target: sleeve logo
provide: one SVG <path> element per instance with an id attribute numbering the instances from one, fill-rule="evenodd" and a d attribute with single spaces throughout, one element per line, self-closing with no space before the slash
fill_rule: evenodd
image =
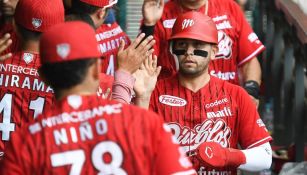
<path id="1" fill-rule="evenodd" d="M 163 95 L 159 96 L 159 102 L 165 104 L 165 105 L 174 106 L 179 106 L 177 107 L 185 106 L 187 103 L 187 101 L 181 98 L 173 96 L 167 95 Z"/>

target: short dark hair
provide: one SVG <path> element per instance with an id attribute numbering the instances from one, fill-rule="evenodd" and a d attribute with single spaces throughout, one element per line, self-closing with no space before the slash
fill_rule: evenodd
<path id="1" fill-rule="evenodd" d="M 33 31 L 28 29 L 16 23 L 17 30 L 18 32 L 21 36 L 23 40 L 23 41 L 27 41 L 31 40 L 35 41 L 39 41 L 40 37 L 42 33 L 43 32 Z"/>
<path id="2" fill-rule="evenodd" d="M 44 63 L 40 68 L 40 72 L 46 80 L 48 83 L 55 91 L 57 94 L 57 91 L 71 88 L 83 82 L 86 76 L 88 70 L 90 66 L 94 64 L 97 60 L 96 58 L 90 58 L 88 59 L 82 59 L 78 60 L 61 62 L 57 63 Z"/>
<path id="3" fill-rule="evenodd" d="M 95 13 L 99 8 L 100 10 L 100 7 L 91 5 L 83 2 L 79 0 L 73 0 L 72 3 L 72 9 L 71 7 L 72 13 L 82 13 L 91 14 Z"/>
<path id="4" fill-rule="evenodd" d="M 81 13 L 83 14 L 78 13 L 76 14 L 70 14 L 65 16 L 65 21 L 82 21 L 90 25 L 95 31 L 95 25 L 92 19 L 89 15 L 90 14 Z"/>

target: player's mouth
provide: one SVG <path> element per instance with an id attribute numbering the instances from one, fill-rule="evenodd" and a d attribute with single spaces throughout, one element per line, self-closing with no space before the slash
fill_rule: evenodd
<path id="1" fill-rule="evenodd" d="M 191 60 L 187 60 L 183 61 L 183 64 L 187 66 L 194 65 L 196 64 L 196 62 Z"/>

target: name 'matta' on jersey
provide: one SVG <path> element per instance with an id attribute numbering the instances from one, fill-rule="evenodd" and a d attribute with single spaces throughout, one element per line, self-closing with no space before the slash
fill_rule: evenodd
<path id="1" fill-rule="evenodd" d="M 235 84 L 239 84 L 238 73 L 238 67 L 239 67 L 249 61 L 263 51 L 265 48 L 246 20 L 239 6 L 232 0 L 212 0 L 208 2 L 208 16 L 212 18 L 215 23 L 218 30 L 218 46 L 219 50 L 215 59 L 210 62 L 209 69 L 210 76 L 211 75 Z M 177 4 L 180 4 L 179 0 L 175 0 L 169 1 L 165 4 L 163 15 L 156 25 L 154 31 L 154 39 L 156 40 L 156 44 L 154 45 L 155 53 L 158 57 L 158 65 L 162 65 L 162 69 L 159 78 L 164 78 L 169 77 L 176 73 L 176 62 L 169 50 L 169 39 L 171 35 L 172 29 L 176 19 L 182 13 L 189 11 L 189 9 L 185 9 Z M 205 14 L 205 6 L 203 6 L 197 10 Z"/>
<path id="2" fill-rule="evenodd" d="M 179 174 L 183 174 L 187 175 L 196 173 L 188 159 L 178 145 L 172 142 L 170 129 L 163 122 L 162 118 L 155 113 L 138 108 L 134 106 L 130 106 L 113 101 L 103 100 L 95 94 L 94 95 L 84 96 L 71 95 L 56 103 L 54 108 L 42 115 L 12 136 L 3 163 L 3 167 L 0 171 L 0 174 L 22 174 L 26 175 L 35 174 L 85 174 L 124 175 L 128 174 L 143 175 L 155 174 L 160 175 Z"/>
<path id="3" fill-rule="evenodd" d="M 115 22 L 111 24 L 102 24 L 96 31 L 96 38 L 99 44 L 99 49 L 102 54 L 103 54 L 102 65 L 102 72 L 108 75 L 110 75 L 114 76 L 114 72 L 116 71 L 116 67 L 117 59 L 116 61 L 118 49 L 120 45 L 120 41 L 123 40 L 125 41 L 125 48 L 129 46 L 131 42 L 129 38 L 125 32 L 120 27 L 117 22 Z"/>
<path id="4" fill-rule="evenodd" d="M 34 53 L 24 52 L 17 52 L 13 57 L 6 60 L 0 63 L 0 151 L 2 156 L 5 146 L 6 142 L 9 141 L 12 133 L 26 122 L 32 121 L 37 115 L 41 113 L 45 110 L 46 106 L 51 106 L 53 98 L 53 90 L 49 86 L 45 85 L 39 77 L 38 70 L 37 70 L 40 65 L 39 59 L 38 55 Z"/>
<path id="5" fill-rule="evenodd" d="M 237 148 L 238 143 L 244 149 L 255 147 L 271 140 L 271 138 L 259 116 L 255 106 L 246 92 L 240 87 L 219 79 L 212 75 L 208 84 L 196 92 L 194 92 L 180 85 L 177 75 L 169 78 L 158 81 L 155 89 L 151 97 L 150 108 L 164 118 L 165 121 L 171 129 L 174 136 L 184 150 L 188 153 L 192 153 L 201 143 L 214 141 L 226 148 Z M 235 175 L 237 171 L 227 167 L 221 170 L 215 170 L 202 165 L 195 156 L 190 155 L 190 159 L 200 175 L 205 172 L 209 173 L 218 172 L 221 174 Z"/>

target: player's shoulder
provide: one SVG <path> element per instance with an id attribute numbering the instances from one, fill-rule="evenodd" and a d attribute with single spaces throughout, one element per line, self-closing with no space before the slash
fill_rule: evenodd
<path id="1" fill-rule="evenodd" d="M 14 53 L 13 53 L 12 57 L 4 61 L 6 62 L 3 63 L 15 63 L 19 65 L 27 65 L 27 67 L 31 67 L 34 68 L 40 65 L 40 57 L 38 53 L 29 52 L 23 51 L 19 51 Z"/>
<path id="2" fill-rule="evenodd" d="M 167 16 L 170 17 L 176 15 L 175 13 L 174 15 L 174 11 L 176 11 L 178 7 L 178 3 L 177 0 L 171 0 L 167 2 L 166 2 L 164 6 L 163 16 Z"/>
<path id="3" fill-rule="evenodd" d="M 173 7 L 178 6 L 178 4 L 177 0 L 169 0 L 169 1 L 165 3 L 164 8 L 165 6 L 165 10 L 167 10 Z"/>
<path id="4" fill-rule="evenodd" d="M 215 88 L 222 90 L 226 92 L 232 93 L 236 93 L 243 90 L 244 92 L 244 89 L 238 85 L 230 83 L 230 82 L 223 80 L 213 76 L 211 76 L 211 80 L 212 84 L 215 84 L 213 85 L 217 87 Z"/>
<path id="5" fill-rule="evenodd" d="M 211 3 L 217 4 L 222 7 L 227 6 L 235 6 L 236 4 L 237 3 L 233 0 L 213 0 L 215 1 L 211 1 Z"/>
<path id="6" fill-rule="evenodd" d="M 215 0 L 213 1 L 209 1 L 209 7 L 210 9 L 210 4 L 212 8 L 216 10 L 213 11 L 216 11 L 218 15 L 219 13 L 220 12 L 226 12 L 232 14 L 234 14 L 238 12 L 236 11 L 240 9 L 237 3 L 233 0 Z"/>

